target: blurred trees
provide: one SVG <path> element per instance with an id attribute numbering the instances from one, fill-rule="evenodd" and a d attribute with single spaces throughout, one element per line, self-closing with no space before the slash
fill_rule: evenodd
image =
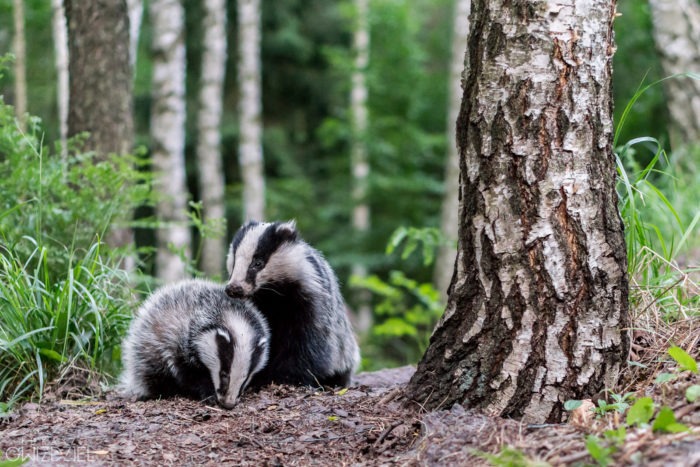
<path id="1" fill-rule="evenodd" d="M 151 39 L 152 79 L 150 127 L 152 164 L 155 173 L 154 186 L 157 192 L 156 218 L 163 223 L 156 232 L 156 276 L 166 283 L 187 277 L 186 263 L 191 256 L 191 235 L 187 221 L 189 195 L 186 183 L 185 154 L 185 120 L 186 116 L 185 89 L 186 59 L 185 55 L 184 12 L 180 0 L 151 0 L 149 6 L 149 18 L 152 29 Z"/>
<path id="2" fill-rule="evenodd" d="M 199 177 L 199 192 L 205 221 L 225 219 L 225 180 L 221 150 L 221 122 L 223 110 L 223 95 L 227 54 L 226 19 L 226 5 L 224 0 L 205 0 L 202 4 L 204 12 L 203 18 L 202 65 L 199 92 L 199 105 L 197 127 L 197 166 Z M 226 254 L 226 239 L 216 235 L 201 238 L 201 270 L 212 278 L 221 275 Z"/>
<path id="3" fill-rule="evenodd" d="M 670 135 L 674 150 L 680 154 L 680 150 L 688 145 L 700 147 L 700 3 L 696 0 L 649 0 L 654 28 L 654 37 L 664 73 L 667 76 L 691 72 L 696 73 L 696 79 L 680 77 L 664 81 L 668 110 L 671 118 Z"/>
<path id="4" fill-rule="evenodd" d="M 453 275 L 457 241 L 459 197 L 459 155 L 456 140 L 456 124 L 462 100 L 462 79 L 466 75 L 467 55 L 467 40 L 469 28 L 469 16 L 471 5 L 471 0 L 456 0 L 454 8 L 449 80 L 448 85 L 448 111 L 446 117 L 446 139 L 447 157 L 445 162 L 444 191 L 442 204 L 440 229 L 445 237 L 444 242 L 440 247 L 435 263 L 434 274 L 434 281 L 436 288 L 440 293 L 442 300 L 446 301 L 448 288 Z"/>
<path id="5" fill-rule="evenodd" d="M 260 0 L 238 0 L 238 80 L 239 90 L 238 99 L 240 136 L 238 156 L 243 185 L 243 220 L 265 220 L 265 182 L 262 141 L 263 125 L 261 107 L 262 103 L 261 90 L 260 46 L 261 18 Z"/>

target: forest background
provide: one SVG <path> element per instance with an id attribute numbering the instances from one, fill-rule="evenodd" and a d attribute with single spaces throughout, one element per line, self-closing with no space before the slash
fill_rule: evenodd
<path id="1" fill-rule="evenodd" d="M 262 132 L 267 219 L 295 219 L 305 239 L 324 253 L 340 277 L 350 309 L 358 310 L 370 293 L 374 326 L 362 335 L 364 370 L 417 362 L 424 350 L 433 327 L 445 305 L 433 282 L 435 247 L 455 233 L 438 234 L 448 148 L 455 143 L 448 137 L 448 110 L 454 2 L 450 0 L 373 0 L 369 11 L 370 49 L 366 73 L 369 126 L 364 138 L 370 167 L 366 197 L 372 220 L 366 233 L 353 232 L 352 126 L 349 101 L 353 66 L 353 7 L 351 2 L 280 0 L 261 4 Z M 76 172 L 50 179 L 51 160 L 59 160 L 53 143 L 59 139 L 51 3 L 43 0 L 25 0 L 28 113 L 34 116 L 27 131 L 36 145 L 26 149 L 41 172 L 18 171 L 10 165 L 8 145 L 22 146 L 7 128 L 14 125 L 10 116 L 3 115 L 3 182 L 0 220 L 4 218 L 3 239 L 16 252 L 26 248 L 26 255 L 5 254 L 5 260 L 22 265 L 32 261 L 48 292 L 49 272 L 65 267 L 69 272 L 89 260 L 97 262 L 102 252 L 93 249 L 96 231 L 73 221 L 93 217 L 104 208 L 94 194 L 102 184 L 118 193 L 121 176 L 132 185 L 127 194 L 138 207 L 133 223 L 139 254 L 139 280 L 128 279 L 120 285 L 145 293 L 158 283 L 153 277 L 155 227 L 153 200 L 141 189 L 147 184 L 152 76 L 151 25 L 146 12 L 141 29 L 133 88 L 136 144 L 142 156 L 121 167 L 121 171 L 79 168 Z M 686 266 L 695 262 L 693 229 L 700 195 L 696 152 L 674 159 L 669 136 L 670 117 L 663 86 L 654 85 L 640 95 L 639 88 L 665 77 L 654 40 L 650 8 L 646 2 L 620 0 L 615 24 L 617 47 L 614 62 L 615 121 L 620 124 L 617 145 L 642 137 L 633 148 L 625 148 L 624 168 L 651 178 L 659 203 L 639 203 L 634 214 L 645 217 L 644 230 L 653 234 L 647 245 L 663 253 L 664 258 Z M 243 184 L 237 157 L 239 140 L 236 1 L 227 3 L 229 50 L 224 87 L 221 144 L 226 184 L 226 239 L 241 225 Z M 189 199 L 198 202 L 196 143 L 203 40 L 201 1 L 185 0 L 186 94 L 185 158 Z M 76 339 L 83 352 L 93 352 L 93 358 L 118 362 L 118 344 L 130 311 L 142 295 L 123 296 L 114 330 L 101 330 L 104 346 L 87 344 L 89 338 Z M 56 187 L 62 184 L 81 188 L 53 196 L 74 196 L 75 215 L 63 216 L 64 206 L 45 201 L 41 216 L 18 215 L 16 211 L 30 211 L 32 182 Z M 50 320 L 57 338 L 50 346 L 43 339 L 34 344 L 39 350 L 17 358 L 36 359 L 39 372 L 42 358 L 64 363 L 70 325 Z M 1 0 L 0 5 L 0 52 L 13 50 L 13 1 Z M 202 234 L 211 235 L 193 206 L 190 219 L 193 238 L 190 274 L 198 275 L 197 253 Z M 27 232 L 40 232 L 65 247 L 65 259 L 41 249 L 42 241 L 26 242 Z M 6 103 L 15 102 L 13 64 L 6 63 L 0 91 Z M 105 284 L 105 302 L 122 296 L 111 276 Z M 55 293 L 66 281 L 64 275 L 52 282 L 57 303 L 65 303 L 71 292 Z M 353 278 L 352 269 L 359 264 L 368 275 L 365 279 Z M 35 338 L 42 325 L 25 328 Z M 660 154 L 657 143 L 669 151 Z"/>

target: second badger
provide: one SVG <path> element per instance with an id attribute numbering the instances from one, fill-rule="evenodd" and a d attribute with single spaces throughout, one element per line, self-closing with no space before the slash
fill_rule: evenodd
<path id="1" fill-rule="evenodd" d="M 269 364 L 254 377 L 253 384 L 259 386 L 271 382 L 306 385 L 347 386 L 359 362 L 359 349 L 346 314 L 346 308 L 334 273 L 321 254 L 301 239 L 293 222 L 262 223 L 251 221 L 242 226 L 233 238 L 227 260 L 227 266 L 230 278 L 225 291 L 232 297 L 250 297 L 267 319 L 270 329 Z"/>

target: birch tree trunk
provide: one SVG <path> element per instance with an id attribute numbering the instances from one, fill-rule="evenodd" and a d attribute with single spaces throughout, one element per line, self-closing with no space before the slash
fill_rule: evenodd
<path id="1" fill-rule="evenodd" d="M 152 25 L 152 50 L 153 62 L 151 120 L 152 161 L 155 174 L 154 185 L 159 197 L 156 207 L 156 215 L 159 221 L 166 224 L 156 232 L 157 251 L 156 262 L 156 275 L 164 284 L 187 277 L 186 265 L 180 258 L 178 252 L 186 258 L 190 257 L 191 236 L 186 215 L 188 196 L 186 183 L 184 149 L 185 140 L 185 64 L 184 25 L 184 10 L 179 0 L 150 0 L 149 15 Z"/>
<path id="2" fill-rule="evenodd" d="M 204 0 L 203 5 L 204 10 L 203 27 L 204 32 L 201 85 L 200 83 L 197 157 L 199 173 L 200 196 L 203 203 L 203 216 L 207 219 L 225 219 L 225 182 L 222 164 L 220 127 L 223 102 L 223 91 L 227 53 L 226 28 L 226 5 L 224 0 Z M 226 253 L 225 238 L 203 238 L 201 268 L 209 276 L 221 275 Z"/>
<path id="3" fill-rule="evenodd" d="M 243 182 L 244 220 L 263 220 L 265 208 L 265 186 L 262 145 L 261 96 L 260 33 L 260 0 L 238 0 L 239 62 L 238 68 L 240 127 L 239 160 Z"/>
<path id="4" fill-rule="evenodd" d="M 459 203 L 459 155 L 456 143 L 455 130 L 461 102 L 463 73 L 465 69 L 465 64 L 471 0 L 457 0 L 455 4 L 448 97 L 447 136 L 448 151 L 445 172 L 445 192 L 442 205 L 441 218 L 441 231 L 448 244 L 440 246 L 436 259 L 434 273 L 434 282 L 443 302 L 447 301 L 447 292 L 454 269 L 454 263 L 457 253 L 456 246 L 457 242 Z"/>
<path id="5" fill-rule="evenodd" d="M 697 0 L 649 0 L 654 30 L 654 36 L 665 76 L 689 72 L 700 74 L 700 5 Z M 674 150 L 690 145 L 700 146 L 700 80 L 681 77 L 664 81 L 668 107 L 672 122 L 670 134 Z"/>
<path id="6" fill-rule="evenodd" d="M 14 31 L 13 46 L 15 57 L 15 62 L 14 66 L 15 74 L 14 86 L 15 100 L 15 110 L 19 126 L 23 131 L 26 127 L 27 99 L 26 59 L 26 48 L 24 18 L 24 0 L 14 0 L 13 16 L 14 20 Z"/>
<path id="7" fill-rule="evenodd" d="M 354 0 L 356 11 L 353 45 L 355 56 L 350 100 L 351 114 L 351 123 L 353 134 L 351 150 L 351 158 L 353 185 L 353 191 L 352 195 L 354 204 L 352 220 L 352 226 L 355 233 L 359 238 L 363 238 L 370 229 L 370 209 L 367 198 L 368 191 L 367 187 L 370 168 L 367 152 L 366 137 L 368 122 L 366 71 L 369 61 L 369 43 L 370 37 L 368 16 L 369 12 L 369 0 Z M 372 325 L 372 313 L 369 303 L 370 294 L 359 292 L 358 297 L 358 305 L 356 311 L 355 329 L 361 334 L 367 333 Z M 367 275 L 367 269 L 362 263 L 355 263 L 352 269 L 352 274 L 364 279 Z"/>
<path id="8" fill-rule="evenodd" d="M 69 107 L 69 59 L 67 29 L 65 12 L 63 4 L 63 0 L 52 0 L 52 32 L 54 43 L 55 59 L 55 63 L 57 74 L 57 106 L 59 122 L 59 133 L 61 145 L 61 156 L 65 162 L 67 155 L 68 115 Z"/>
<path id="9" fill-rule="evenodd" d="M 87 131 L 91 134 L 84 149 L 93 150 L 104 155 L 111 153 L 124 154 L 131 151 L 133 142 L 132 91 L 132 72 L 129 60 L 129 24 L 125 0 L 103 0 L 92 2 L 65 0 L 65 9 L 68 27 L 69 69 L 69 90 L 68 137 Z"/>
<path id="10" fill-rule="evenodd" d="M 525 4 L 500 0 L 474 0 L 472 8 L 466 83 L 457 128 L 461 178 L 458 256 L 447 309 L 431 337 L 430 345 L 407 389 L 409 396 L 427 408 L 448 407 L 454 403 L 480 408 L 491 414 L 523 419 L 528 422 L 560 421 L 565 400 L 583 398 L 613 384 L 628 352 L 626 251 L 615 189 L 615 166 L 612 144 L 611 58 L 614 50 L 612 25 L 615 9 L 613 0 L 541 0 Z"/>
<path id="11" fill-rule="evenodd" d="M 138 51 L 138 46 L 143 15 L 143 0 L 127 0 L 127 4 L 129 20 L 129 29 L 130 43 L 129 48 L 130 62 L 133 70 L 135 70 Z"/>

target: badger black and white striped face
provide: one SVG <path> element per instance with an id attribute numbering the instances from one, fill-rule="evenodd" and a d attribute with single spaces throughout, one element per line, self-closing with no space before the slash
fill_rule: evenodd
<path id="1" fill-rule="evenodd" d="M 261 370 L 267 362 L 268 354 L 268 340 L 266 335 L 239 316 L 228 316 L 225 325 L 207 329 L 197 336 L 194 343 L 199 359 L 209 370 L 214 387 L 217 401 L 222 407 L 229 409 L 233 408 L 255 373 Z"/>
<path id="2" fill-rule="evenodd" d="M 225 292 L 231 297 L 248 297 L 267 284 L 271 283 L 297 279 L 301 265 L 305 263 L 305 251 L 298 241 L 298 235 L 294 221 L 269 223 L 262 223 L 251 221 L 241 227 L 234 237 L 230 247 L 227 262 L 227 267 L 230 277 Z"/>

